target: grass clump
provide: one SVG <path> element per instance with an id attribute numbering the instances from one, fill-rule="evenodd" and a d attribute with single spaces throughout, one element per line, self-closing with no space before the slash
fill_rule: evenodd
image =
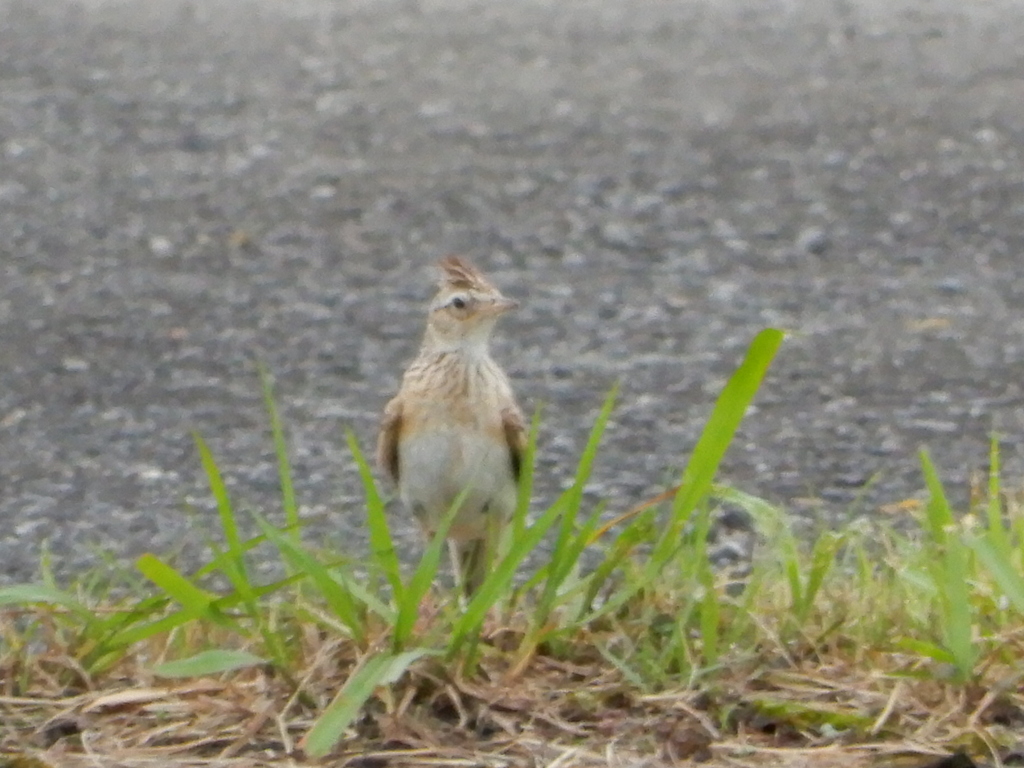
<path id="1" fill-rule="evenodd" d="M 325 554 L 303 543 L 281 422 L 265 383 L 282 489 L 282 524 L 254 514 L 258 536 L 246 538 L 213 456 L 200 437 L 195 440 L 217 506 L 221 535 L 204 567 L 188 574 L 150 553 L 135 562 L 144 582 L 122 598 L 58 585 L 46 568 L 40 583 L 0 589 L 0 750 L 73 765 L 101 754 L 108 764 L 297 764 L 330 756 L 339 765 L 612 765 L 648 757 L 669 762 L 693 758 L 733 765 L 855 763 L 866 755 L 931 753 L 953 748 L 1003 755 L 1024 716 L 1018 670 L 1024 636 L 1024 513 L 1001 486 L 995 442 L 988 485 L 965 515 L 954 515 L 934 466 L 922 453 L 927 498 L 904 506 L 919 517 L 916 528 L 858 523 L 802 541 L 782 510 L 738 490 L 714 484 L 715 473 L 781 342 L 781 332 L 760 333 L 723 391 L 675 489 L 604 524 L 604 508 L 586 509 L 583 496 L 616 395 L 605 401 L 569 487 L 548 509 L 530 515 L 524 501 L 504 534 L 490 575 L 467 603 L 438 579 L 445 527 L 427 544 L 418 562 L 405 568 L 396 553 L 382 498 L 353 434 L 347 437 L 363 483 L 370 552 L 362 562 Z M 711 544 L 716 508 L 737 505 L 753 518 L 760 543 L 741 581 L 713 565 Z M 254 580 L 253 558 L 279 557 L 284 575 L 271 583 Z M 534 420 L 522 481 L 523 500 L 529 498 L 537 425 Z"/>

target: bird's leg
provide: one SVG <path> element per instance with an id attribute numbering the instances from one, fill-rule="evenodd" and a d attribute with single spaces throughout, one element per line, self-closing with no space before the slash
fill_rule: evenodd
<path id="1" fill-rule="evenodd" d="M 463 555 L 460 542 L 449 539 L 447 541 L 449 557 L 451 565 L 454 583 L 456 591 L 463 595 L 467 595 L 466 575 L 463 569 Z"/>

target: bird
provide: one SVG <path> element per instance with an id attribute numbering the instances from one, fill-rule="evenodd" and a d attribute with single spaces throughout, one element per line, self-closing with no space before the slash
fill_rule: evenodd
<path id="1" fill-rule="evenodd" d="M 517 507 L 521 472 L 527 443 L 525 421 L 506 374 L 490 353 L 490 340 L 498 318 L 519 307 L 518 302 L 503 295 L 475 266 L 459 256 L 447 256 L 439 262 L 439 289 L 429 306 L 425 331 L 417 356 L 404 372 L 398 392 L 384 407 L 378 436 L 376 458 L 379 468 L 397 487 L 402 504 L 421 524 L 427 536 L 432 538 L 461 495 L 461 504 L 447 532 L 447 543 L 457 584 L 468 598 L 477 592 L 488 574 L 498 537 Z"/>

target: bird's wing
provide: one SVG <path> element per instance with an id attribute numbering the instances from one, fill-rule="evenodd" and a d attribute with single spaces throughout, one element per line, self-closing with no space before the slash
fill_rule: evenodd
<path id="1" fill-rule="evenodd" d="M 523 415 L 518 406 L 512 405 L 502 409 L 502 423 L 505 439 L 509 448 L 513 474 L 518 482 L 527 445 L 528 437 Z"/>
<path id="2" fill-rule="evenodd" d="M 379 468 L 386 473 L 396 485 L 399 481 L 399 439 L 402 417 L 402 405 L 399 397 L 395 397 L 386 405 L 382 417 L 378 437 L 376 457 Z"/>

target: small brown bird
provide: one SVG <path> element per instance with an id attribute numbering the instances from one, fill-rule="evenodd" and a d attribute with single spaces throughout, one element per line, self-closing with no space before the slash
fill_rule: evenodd
<path id="1" fill-rule="evenodd" d="M 379 466 L 397 485 L 403 503 L 418 519 L 432 537 L 461 493 L 467 492 L 447 534 L 456 575 L 467 595 L 477 590 L 485 579 L 499 531 L 516 509 L 519 473 L 526 442 L 524 420 L 505 373 L 490 355 L 489 341 L 498 317 L 519 305 L 506 297 L 469 263 L 451 255 L 440 262 L 440 290 L 430 305 L 426 331 L 418 356 L 404 374 L 398 394 L 386 405 L 378 438 L 377 459 Z"/>

